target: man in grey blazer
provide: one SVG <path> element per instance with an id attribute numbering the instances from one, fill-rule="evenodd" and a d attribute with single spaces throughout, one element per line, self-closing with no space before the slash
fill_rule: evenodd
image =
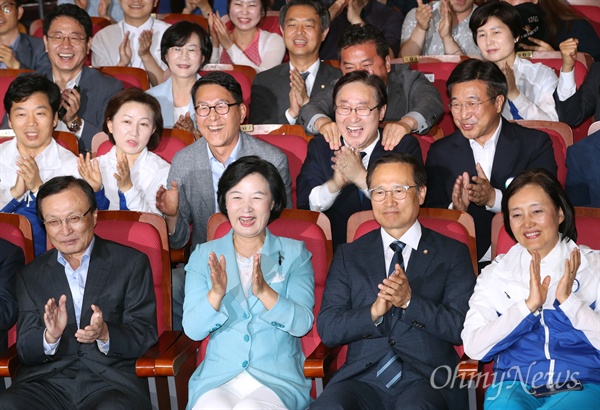
<path id="1" fill-rule="evenodd" d="M 388 99 L 388 107 L 383 121 L 391 121 L 385 126 L 382 139 L 385 150 L 390 150 L 397 145 L 404 135 L 414 133 L 424 134 L 440 119 L 443 113 L 443 107 L 440 94 L 421 72 L 412 70 L 405 64 L 391 64 L 386 39 L 379 29 L 371 25 L 367 24 L 363 26 L 353 24 L 339 40 L 340 66 L 343 74 L 357 70 L 365 70 L 382 78 L 387 87 Z M 333 86 L 331 92 L 323 93 L 314 98 L 301 108 L 298 121 L 309 134 L 322 134 L 329 143 L 332 149 L 338 149 L 340 145 L 340 133 L 334 120 L 334 106 L 332 98 Z"/>
<path id="2" fill-rule="evenodd" d="M 94 229 L 97 218 L 97 207 L 93 190 L 84 180 L 69 176 L 54 177 L 39 188 L 37 196 L 37 210 L 54 248 L 29 263 L 16 278 L 16 289 L 19 308 L 17 350 L 22 364 L 11 387 L 0 395 L 0 409 L 93 409 L 106 408 L 122 410 L 151 408 L 148 383 L 135 375 L 135 361 L 157 341 L 156 306 L 152 275 L 148 257 L 139 251 L 95 236 Z"/>
<path id="3" fill-rule="evenodd" d="M 42 39 L 30 36 L 19 32 L 18 24 L 24 12 L 21 0 L 9 1 L 3 2 L 0 11 L 3 22 L 0 26 L 0 68 L 17 69 L 26 69 L 37 70 L 49 67 L 50 63 L 48 59 Z"/>
<path id="4" fill-rule="evenodd" d="M 291 207 L 291 180 L 287 158 L 279 149 L 240 131 L 240 125 L 244 120 L 247 109 L 243 102 L 241 86 L 231 75 L 221 72 L 211 72 L 197 81 L 192 89 L 192 95 L 198 129 L 203 137 L 191 145 L 178 152 L 173 159 L 168 179 L 168 189 L 162 186 L 156 194 L 157 207 L 164 215 L 168 226 L 170 246 L 175 249 L 184 247 L 192 234 L 192 249 L 198 244 L 206 242 L 207 222 L 210 216 L 218 211 L 216 196 L 218 181 L 228 165 L 243 156 L 256 155 L 272 163 L 278 170 L 286 187 L 287 207 Z M 183 297 L 183 269 L 173 271 L 174 328 L 178 328 L 181 322 Z M 194 226 L 190 234 L 190 224 Z"/>
<path id="5" fill-rule="evenodd" d="M 346 362 L 330 380 L 324 391 L 310 408 L 327 410 L 336 409 L 389 410 L 405 408 L 462 410 L 468 408 L 466 389 L 459 388 L 460 383 L 452 378 L 460 359 L 453 346 L 462 344 L 460 334 L 476 279 L 467 247 L 463 244 L 422 226 L 417 219 L 427 191 L 426 185 L 427 177 L 424 167 L 411 155 L 393 152 L 383 156 L 369 166 L 367 180 L 375 219 L 382 227 L 370 232 L 353 242 L 338 247 L 329 271 L 320 312 L 317 321 L 319 335 L 327 346 L 348 345 Z"/>
<path id="6" fill-rule="evenodd" d="M 253 124 L 295 124 L 301 107 L 312 98 L 322 94 L 331 95 L 332 83 L 341 76 L 340 70 L 329 65 L 321 63 L 319 59 L 319 49 L 329 30 L 329 12 L 323 3 L 318 0 L 292 0 L 280 9 L 279 20 L 285 44 L 289 55 L 290 61 L 257 74 L 252 85 L 249 122 Z"/>

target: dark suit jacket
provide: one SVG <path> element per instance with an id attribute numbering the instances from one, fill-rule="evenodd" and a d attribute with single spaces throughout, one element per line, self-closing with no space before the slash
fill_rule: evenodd
<path id="1" fill-rule="evenodd" d="M 297 180 L 297 205 L 299 209 L 310 209 L 309 196 L 312 189 L 324 183 L 333 177 L 334 172 L 332 168 L 333 163 L 331 159 L 334 155 L 334 151 L 330 149 L 329 145 L 321 135 L 316 135 L 309 143 L 307 157 L 304 162 Z M 359 189 L 353 184 L 344 187 L 330 208 L 324 212 L 330 220 L 332 229 L 332 237 L 334 246 L 346 242 L 347 222 L 350 216 L 359 211 L 372 209 L 370 199 L 365 197 L 360 200 Z M 413 156 L 422 163 L 422 156 L 419 144 L 415 137 L 407 134 L 394 149 L 394 152 L 403 152 Z M 380 139 L 369 159 L 369 164 L 371 164 L 386 153 Z M 380 129 L 380 136 L 383 129 Z"/>
<path id="2" fill-rule="evenodd" d="M 569 198 L 573 205 L 578 206 L 596 207 L 600 209 L 600 131 L 597 131 L 572 146 L 567 148 L 566 164 L 568 169 L 566 181 L 566 191 Z"/>
<path id="3" fill-rule="evenodd" d="M 593 115 L 596 121 L 600 120 L 600 62 L 594 62 L 590 68 L 584 82 L 579 88 L 574 95 L 564 101 L 560 101 L 555 90 L 554 94 L 554 98 L 560 122 L 564 122 L 573 127 L 577 126 Z"/>
<path id="4" fill-rule="evenodd" d="M 136 250 L 96 237 L 88 271 L 81 312 L 80 329 L 89 325 L 92 314 L 91 303 L 99 306 L 109 330 L 110 348 L 107 356 L 100 352 L 96 343 L 88 344 L 78 343 L 74 335 L 78 329 L 70 290 L 63 266 L 57 262 L 57 250 L 53 249 L 40 256 L 30 263 L 17 278 L 17 293 L 19 305 L 19 314 L 17 347 L 22 366 L 17 374 L 16 383 L 25 382 L 41 378 L 51 378 L 58 372 L 62 372 L 72 364 L 87 367 L 105 382 L 144 403 L 150 406 L 147 381 L 136 376 L 135 363 L 138 357 L 157 341 L 156 306 L 151 268 L 147 256 Z M 44 352 L 42 340 L 45 327 L 43 319 L 45 305 L 49 298 L 59 299 L 62 294 L 67 295 L 68 323 L 54 356 L 47 356 Z"/>
<path id="5" fill-rule="evenodd" d="M 19 41 L 15 52 L 15 56 L 20 63 L 20 69 L 29 69 L 39 71 L 50 69 L 51 65 L 46 52 L 44 43 L 42 39 L 20 33 Z"/>
<path id="6" fill-rule="evenodd" d="M 424 133 L 440 119 L 443 114 L 443 107 L 441 97 L 434 85 L 421 73 L 415 70 L 411 70 L 407 64 L 393 64 L 392 69 L 388 76 L 387 92 L 389 97 L 384 121 L 397 121 L 410 112 L 417 112 L 423 116 L 427 127 L 418 133 Z M 313 117 L 319 113 L 333 119 L 335 118 L 333 95 L 333 86 L 330 92 L 321 93 L 313 98 L 301 108 L 298 119 L 298 124 L 302 125 L 307 132 L 311 132 L 306 128 Z"/>
<path id="7" fill-rule="evenodd" d="M 544 168 L 556 175 L 557 167 L 554 157 L 551 139 L 546 133 L 532 129 L 526 128 L 502 119 L 502 128 L 497 143 L 492 169 L 492 175 L 488 177 L 492 186 L 504 192 L 508 183 L 522 171 L 531 169 Z M 425 206 L 430 207 L 447 208 L 452 201 L 452 192 L 456 177 L 466 171 L 471 177 L 477 175 L 475 162 L 472 150 L 468 139 L 459 130 L 433 143 L 428 152 L 426 164 L 428 180 L 428 188 Z M 478 206 L 471 203 L 466 211 L 474 217 L 476 229 L 477 248 L 478 258 L 484 256 L 491 243 L 491 223 L 494 213 L 486 210 L 484 206 Z"/>
<path id="8" fill-rule="evenodd" d="M 406 272 L 412 293 L 409 307 L 392 316 L 390 311 L 384 316 L 383 323 L 377 328 L 371 320 L 370 310 L 377 297 L 378 286 L 386 276 L 384 253 L 380 230 L 375 230 L 348 244 L 342 245 L 337 249 L 328 275 L 321 308 L 317 321 L 318 332 L 325 344 L 330 347 L 349 344 L 346 362 L 329 383 L 363 377 L 365 367 L 376 373 L 378 361 L 392 348 L 414 371 L 429 381 L 434 370 L 440 366 L 450 366 L 453 370 L 460 360 L 453 346 L 463 344 L 460 336 L 468 306 L 468 301 L 473 291 L 475 278 L 467 246 L 423 227 L 422 234 L 417 250 L 411 253 Z M 464 410 L 467 406 L 465 393 L 457 390 L 442 389 L 450 408 Z M 442 386 L 450 376 L 445 372 L 437 371 L 435 378 L 437 386 Z"/>
<path id="9" fill-rule="evenodd" d="M 251 92 L 252 98 L 250 106 L 250 117 L 249 122 L 253 124 L 289 124 L 285 114 L 286 110 L 289 109 L 290 76 L 289 72 L 290 68 L 290 63 L 284 63 L 268 70 L 257 74 L 253 82 Z M 341 71 L 327 64 L 320 63 L 310 97 L 312 98 L 323 92 L 331 97 L 334 82 L 341 77 Z"/>
<path id="10" fill-rule="evenodd" d="M 17 319 L 18 309 L 15 291 L 14 277 L 24 265 L 24 256 L 21 248 L 4 239 L 0 238 L 0 353 L 7 349 L 7 331 L 15 324 Z M 0 380 L 0 390 L 3 385 L 3 380 Z"/>
<path id="11" fill-rule="evenodd" d="M 118 80 L 112 77 L 104 75 L 95 69 L 85 66 L 84 65 L 82 74 L 79 82 L 81 98 L 80 103 L 79 116 L 83 118 L 85 122 L 79 143 L 80 151 L 84 152 L 92 150 L 91 141 L 93 136 L 97 133 L 101 131 L 104 120 L 104 114 L 109 100 L 114 94 L 123 89 L 123 84 Z M 40 70 L 40 73 L 45 75 L 48 79 L 53 80 L 52 72 L 51 68 L 44 70 Z"/>

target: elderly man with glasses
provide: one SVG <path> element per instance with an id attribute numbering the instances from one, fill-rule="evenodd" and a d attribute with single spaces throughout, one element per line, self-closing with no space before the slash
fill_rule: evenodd
<path id="1" fill-rule="evenodd" d="M 354 213 L 371 208 L 366 182 L 367 167 L 386 152 L 381 138 L 383 130 L 379 126 L 379 122 L 384 118 L 387 107 L 387 93 L 385 84 L 379 76 L 363 71 L 353 71 L 340 78 L 333 89 L 333 101 L 336 125 L 340 131 L 342 147 L 338 150 L 333 151 L 323 135 L 316 135 L 309 143 L 307 156 L 297 181 L 298 208 L 324 212 L 331 221 L 334 247 L 346 241 L 346 227 L 348 218 Z M 418 162 L 423 163 L 419 142 L 411 135 L 407 135 L 394 147 L 393 152 L 404 152 L 413 156 Z"/>
<path id="2" fill-rule="evenodd" d="M 451 99 L 450 108 L 457 131 L 433 144 L 428 152 L 426 166 L 428 177 L 428 193 L 425 204 L 430 207 L 451 208 L 467 212 L 473 216 L 476 227 L 477 248 L 480 267 L 490 262 L 491 221 L 495 213 L 499 212 L 503 192 L 518 173 L 529 169 L 544 168 L 556 175 L 557 167 L 554 157 L 551 139 L 546 133 L 512 123 L 501 117 L 508 89 L 506 79 L 501 70 L 492 62 L 472 59 L 460 63 L 450 75 L 447 85 Z"/>
<path id="3" fill-rule="evenodd" d="M 287 158 L 279 149 L 240 131 L 240 125 L 245 119 L 247 108 L 243 102 L 241 86 L 231 75 L 221 72 L 211 72 L 197 81 L 192 89 L 192 95 L 198 129 L 203 138 L 177 153 L 173 159 L 168 179 L 168 188 L 161 187 L 157 194 L 157 207 L 165 216 L 169 231 L 170 246 L 175 249 L 182 248 L 192 235 L 192 250 L 196 245 L 206 242 L 207 223 L 210 216 L 218 211 L 217 198 L 218 181 L 225 170 L 231 163 L 244 156 L 255 155 L 275 165 L 281 175 L 286 187 L 287 207 L 291 207 L 291 180 Z M 174 327 L 179 327 L 181 322 L 183 295 L 183 269 L 175 269 L 173 273 Z M 190 232 L 190 224 L 193 224 L 193 233 Z"/>

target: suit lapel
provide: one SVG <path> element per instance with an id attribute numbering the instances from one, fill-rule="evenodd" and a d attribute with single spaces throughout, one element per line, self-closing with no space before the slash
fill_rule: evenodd
<path id="1" fill-rule="evenodd" d="M 495 154 L 492 169 L 492 174 L 489 179 L 492 186 L 502 190 L 505 188 L 507 180 L 510 176 L 506 174 L 511 170 L 515 169 L 515 162 L 517 159 L 519 149 L 518 136 L 516 135 L 512 126 L 508 121 L 502 119 L 502 129 L 497 142 Z"/>
<path id="2" fill-rule="evenodd" d="M 75 327 L 77 327 L 73 299 L 65 272 L 65 268 L 56 260 L 57 254 L 57 250 L 52 250 L 53 254 L 49 257 L 49 261 L 47 264 L 48 279 L 45 284 L 45 285 L 49 287 L 49 294 L 59 296 L 65 294 L 67 297 L 66 307 L 68 315 L 68 323 L 73 323 Z M 56 298 L 56 304 L 60 301 Z"/>
<path id="3" fill-rule="evenodd" d="M 321 62 L 319 66 L 311 92 L 311 94 L 309 97 L 314 95 L 319 91 L 324 89 L 328 86 L 325 69 L 326 71 L 325 63 Z"/>
<path id="4" fill-rule="evenodd" d="M 198 144 L 198 149 L 197 158 L 199 165 L 199 173 L 195 177 L 198 181 L 198 183 L 193 185 L 201 188 L 201 192 L 200 197 L 205 208 L 209 210 L 207 218 L 215 212 L 215 205 L 214 201 L 215 195 L 212 177 L 212 171 L 209 160 L 208 153 L 208 146 L 206 141 L 204 138 L 193 144 Z"/>
<path id="5" fill-rule="evenodd" d="M 245 308 L 247 307 L 247 303 L 241 283 L 240 278 L 236 255 L 233 243 L 233 230 L 229 230 L 231 231 L 219 241 L 223 241 L 223 246 L 219 247 L 222 251 L 221 253 L 227 262 L 227 286 L 226 295 L 230 293 L 240 305 Z M 219 258 L 221 254 L 217 254 L 217 258 Z"/>
<path id="6" fill-rule="evenodd" d="M 460 174 L 465 171 L 471 176 L 476 176 L 477 174 L 475 160 L 469 139 L 468 139 L 458 131 L 457 137 L 453 145 L 455 150 L 454 155 L 451 157 L 456 159 L 455 163 L 465 164 L 464 169 L 460 171 Z"/>
<path id="7" fill-rule="evenodd" d="M 283 272 L 278 272 L 280 257 L 283 261 L 285 257 L 285 253 L 282 248 L 281 241 L 270 233 L 267 228 L 267 234 L 261 252 L 261 269 L 264 279 L 267 284 L 270 284 L 278 273 L 280 274 Z M 251 310 L 259 299 L 252 294 L 252 285 L 249 292 L 248 303 Z"/>
<path id="8" fill-rule="evenodd" d="M 86 113 L 87 111 L 88 100 L 90 92 L 83 91 L 85 87 L 86 89 L 88 84 L 91 81 L 89 77 L 90 75 L 89 68 L 84 66 L 82 69 L 82 73 L 78 84 L 81 89 L 80 92 L 80 106 L 79 113 Z"/>
<path id="9" fill-rule="evenodd" d="M 80 321 L 80 327 L 83 328 L 90 323 L 92 313 L 91 305 L 96 304 L 99 297 L 104 291 L 112 269 L 112 262 L 111 257 L 106 248 L 104 241 L 100 238 L 96 236 L 95 241 L 90 260 L 82 304 L 82 309 Z"/>

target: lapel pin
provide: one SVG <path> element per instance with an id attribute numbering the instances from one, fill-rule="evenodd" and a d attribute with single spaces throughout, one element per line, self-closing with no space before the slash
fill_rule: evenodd
<path id="1" fill-rule="evenodd" d="M 323 84 L 321 84 L 321 88 L 324 89 L 325 87 L 325 85 Z"/>
<path id="2" fill-rule="evenodd" d="M 426 248 L 423 252 L 423 254 L 427 255 L 428 254 L 428 250 Z"/>

